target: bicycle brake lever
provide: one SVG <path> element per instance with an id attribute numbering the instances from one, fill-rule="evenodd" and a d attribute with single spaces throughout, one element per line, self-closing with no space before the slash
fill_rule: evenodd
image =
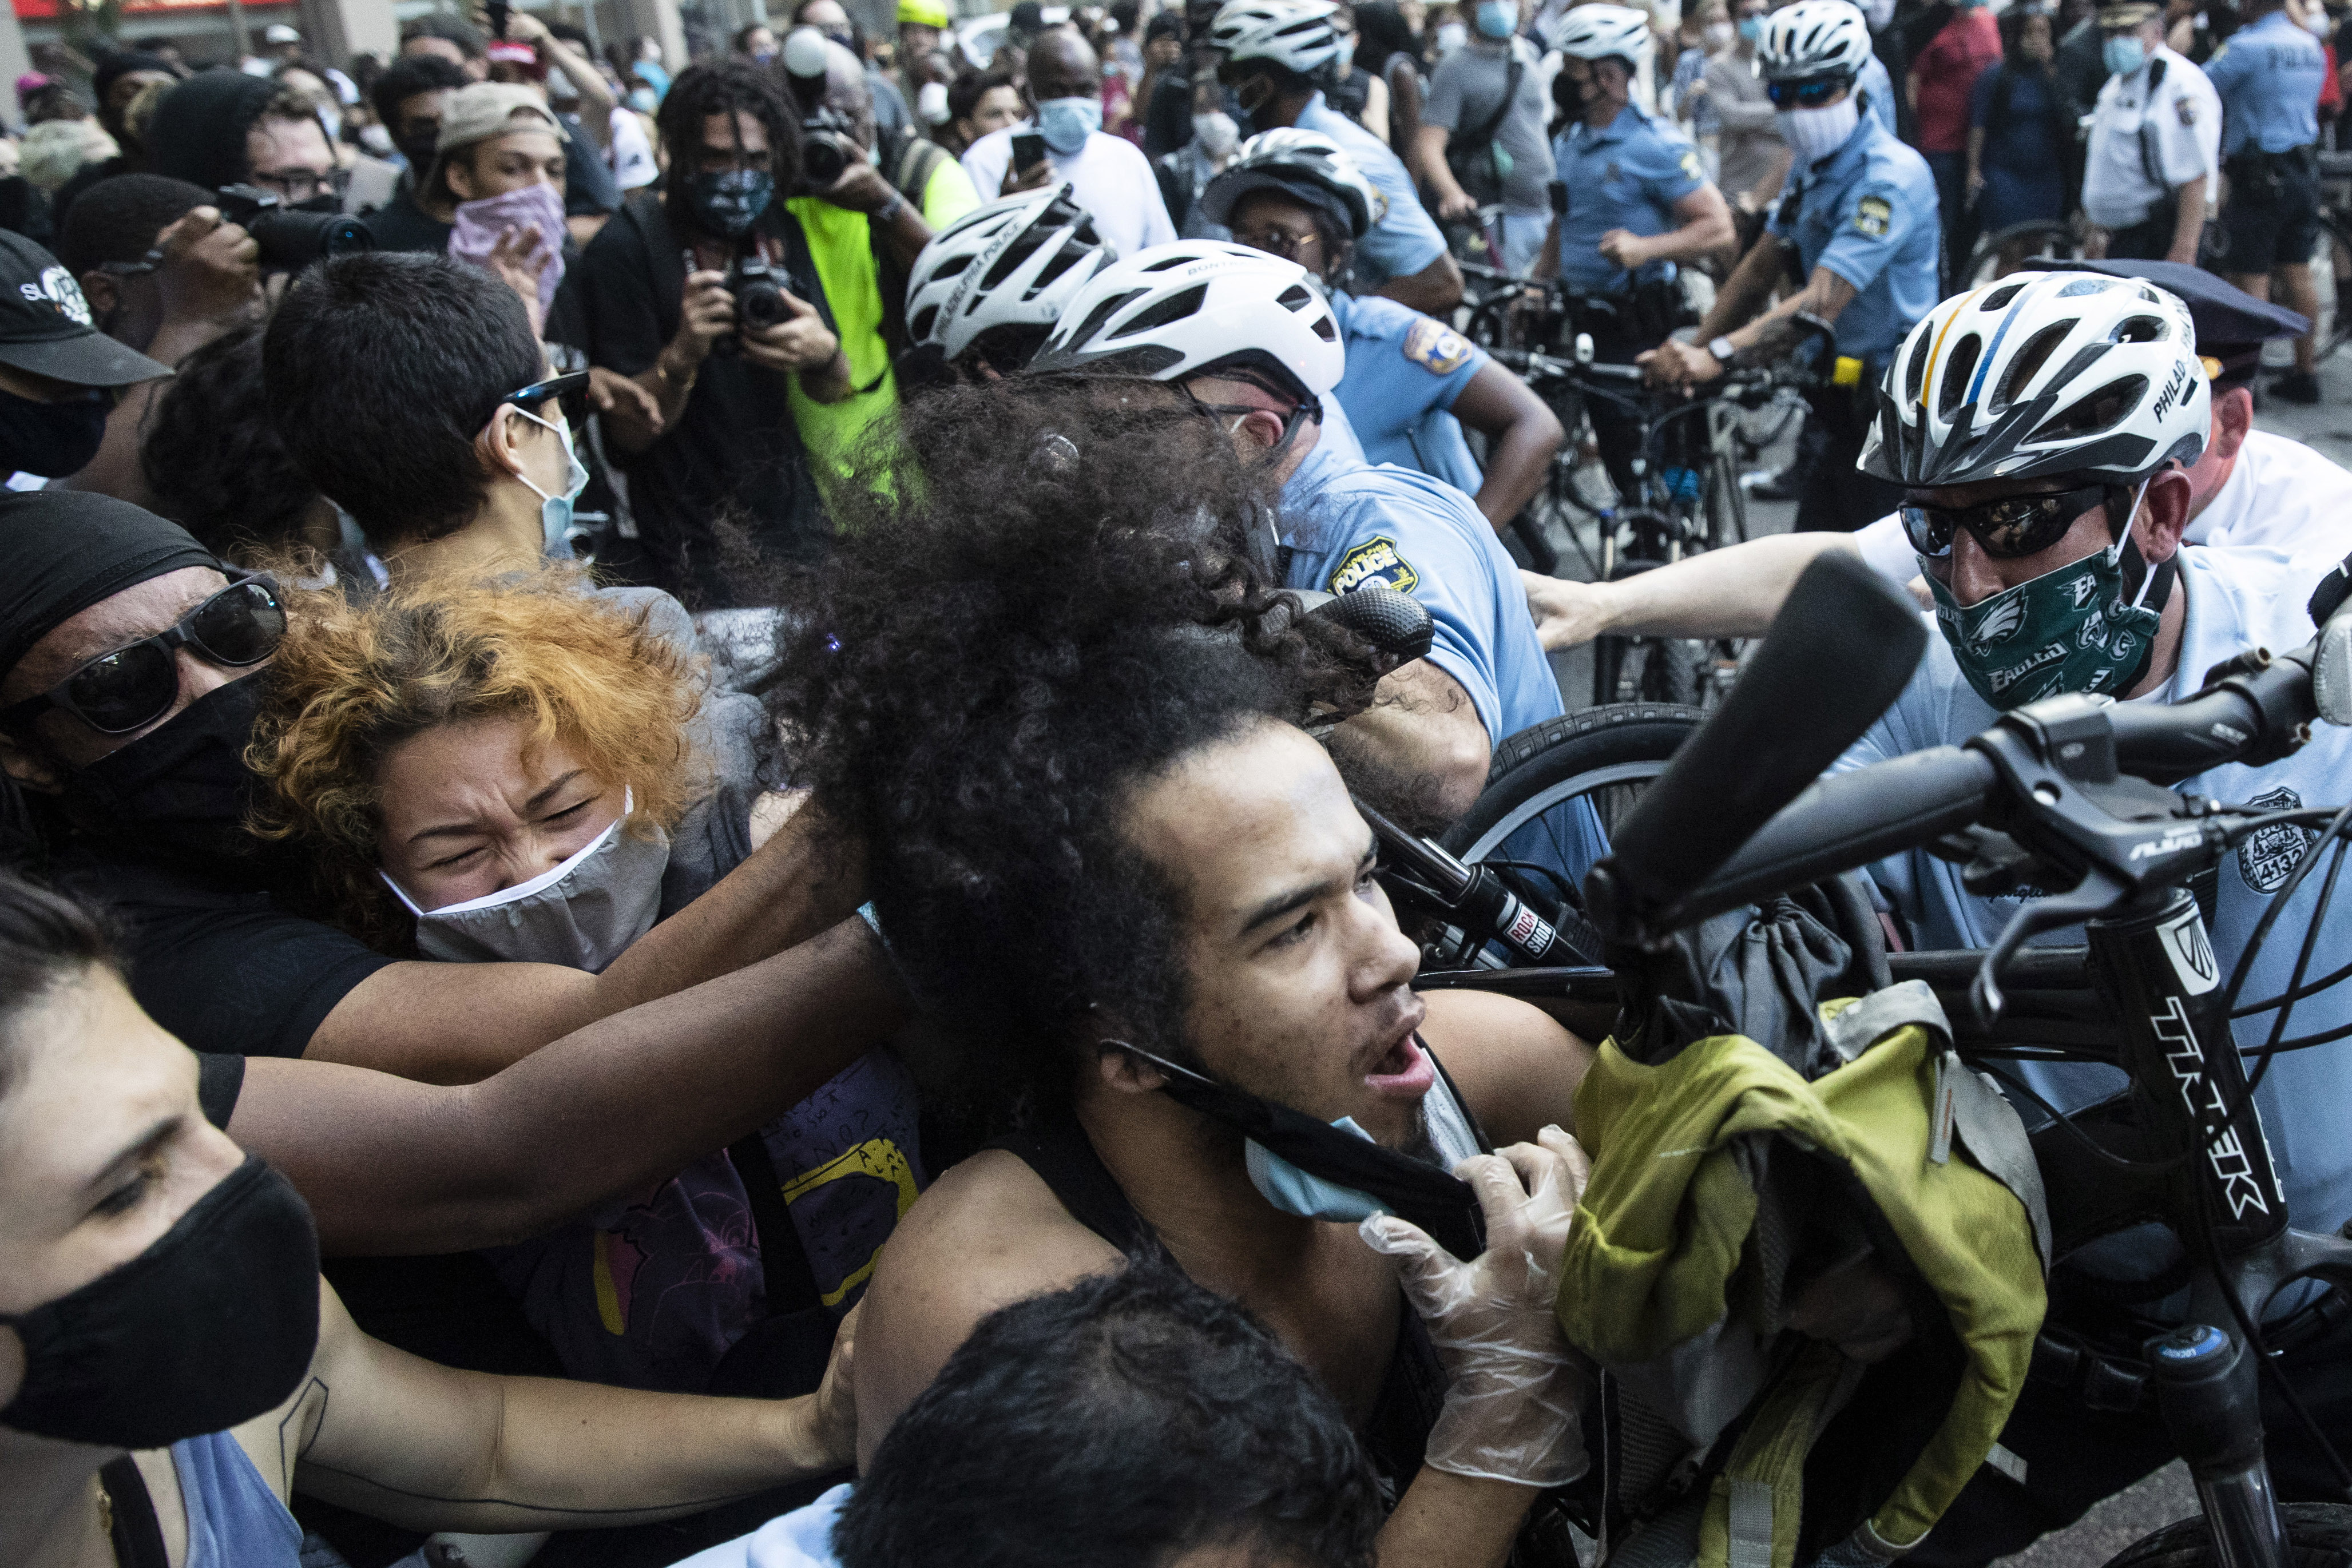
<path id="1" fill-rule="evenodd" d="M 1970 1005 L 1979 1026 L 1990 1032 L 2005 1006 L 2005 999 L 1999 984 L 1999 972 L 2032 935 L 2092 919 L 2115 906 L 2127 893 L 2124 885 L 2094 867 L 2073 890 L 2025 903 L 2011 919 L 1980 964 L 1970 988 Z"/>

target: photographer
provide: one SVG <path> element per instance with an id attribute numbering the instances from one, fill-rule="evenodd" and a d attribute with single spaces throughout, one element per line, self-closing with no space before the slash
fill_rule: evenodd
<path id="1" fill-rule="evenodd" d="M 587 313 L 591 362 L 637 381 L 657 405 L 658 423 L 626 409 L 607 415 L 607 439 L 631 476 L 631 500 L 644 544 L 643 579 L 709 609 L 736 603 L 735 573 L 721 560 L 715 518 L 726 511 L 766 555 L 808 560 L 823 554 L 830 535 L 793 414 L 793 389 L 816 403 L 840 402 L 854 387 L 802 224 L 776 195 L 800 183 L 798 123 L 773 73 L 736 60 L 682 72 L 661 104 L 658 126 L 669 166 L 661 184 L 635 194 L 584 253 L 575 275 Z M 735 285 L 757 284 L 762 320 L 748 315 Z"/>
<path id="2" fill-rule="evenodd" d="M 339 209 L 334 149 L 314 109 L 299 94 L 278 84 L 232 70 L 215 69 L 201 73 L 168 90 L 149 126 L 146 140 L 152 171 L 211 190 L 246 183 L 271 193 L 289 206 L 329 213 Z"/>

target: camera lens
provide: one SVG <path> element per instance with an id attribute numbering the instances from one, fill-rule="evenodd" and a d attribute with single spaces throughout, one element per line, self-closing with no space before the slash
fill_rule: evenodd
<path id="1" fill-rule="evenodd" d="M 738 314 L 745 325 L 754 329 L 762 329 L 781 323 L 787 317 L 782 291 L 776 284 L 763 280 L 748 283 L 737 295 Z"/>
<path id="2" fill-rule="evenodd" d="M 807 133 L 802 148 L 802 162 L 804 180 L 813 188 L 830 187 L 838 182 L 848 166 L 847 152 L 842 139 L 829 131 L 812 131 Z"/>
<path id="3" fill-rule="evenodd" d="M 373 248 L 373 235 L 362 222 L 341 214 L 324 214 L 270 208 L 257 213 L 245 221 L 247 228 L 260 247 L 262 267 L 270 270 L 298 270 L 320 258 Z"/>

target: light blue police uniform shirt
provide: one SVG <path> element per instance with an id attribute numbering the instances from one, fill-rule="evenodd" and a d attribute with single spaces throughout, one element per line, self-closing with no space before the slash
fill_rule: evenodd
<path id="1" fill-rule="evenodd" d="M 1940 297 L 1938 268 L 1938 207 L 1934 180 L 1923 156 L 1867 117 L 1841 148 L 1798 176 L 1774 213 L 1772 233 L 1796 241 L 1802 277 L 1823 267 L 1854 286 L 1858 295 L 1835 319 L 1835 352 L 1859 359 L 1874 368 L 1883 366 L 1914 324 L 1934 308 Z"/>
<path id="2" fill-rule="evenodd" d="M 1864 95 L 1867 109 L 1890 136 L 1899 137 L 1895 93 L 1889 73 L 1884 62 L 1873 52 L 1856 75 L 1854 90 Z"/>
<path id="3" fill-rule="evenodd" d="M 1315 92 L 1301 111 L 1296 126 L 1327 136 L 1342 148 L 1386 199 L 1386 211 L 1354 249 L 1357 280 L 1368 290 L 1388 281 L 1418 274 L 1445 254 L 1445 243 L 1433 218 L 1423 206 L 1412 176 L 1388 146 L 1344 115 L 1329 108 L 1322 92 Z"/>
<path id="4" fill-rule="evenodd" d="M 832 1544 L 833 1530 L 854 1489 L 845 1483 L 829 1490 L 810 1504 L 772 1519 L 759 1530 L 701 1552 L 675 1564 L 673 1568 L 838 1568 Z"/>
<path id="5" fill-rule="evenodd" d="M 1570 125 L 1553 142 L 1557 175 L 1568 192 L 1568 212 L 1559 222 L 1559 276 L 1578 294 L 1617 297 L 1631 289 L 1636 277 L 1600 255 L 1597 246 L 1601 235 L 1619 227 L 1647 238 L 1678 227 L 1673 205 L 1707 183 L 1696 149 L 1680 132 L 1629 103 L 1606 128 L 1596 131 L 1580 120 Z M 1674 263 L 1657 260 L 1641 268 L 1641 278 L 1673 277 Z"/>
<path id="6" fill-rule="evenodd" d="M 1335 394 L 1368 462 L 1412 468 L 1474 496 L 1484 479 L 1451 408 L 1464 388 L 1490 360 L 1488 355 L 1444 324 L 1401 303 L 1380 297 L 1337 294 L 1331 301 L 1346 350 L 1345 370 Z"/>
<path id="7" fill-rule="evenodd" d="M 2222 153 L 2225 158 L 2251 151 L 2276 153 L 2315 143 L 2318 134 L 2316 108 L 2326 74 L 2326 58 L 2321 44 L 2281 9 L 2231 36 L 2203 68 L 2224 108 Z"/>
<path id="8" fill-rule="evenodd" d="M 2178 670 L 2168 685 L 2144 701 L 2177 702 L 2195 693 L 2207 668 L 2248 647 L 2294 648 L 2310 640 L 2314 629 L 2303 608 L 2315 580 L 2281 553 L 2259 549 L 2189 546 L 2181 549 L 2179 591 L 2187 595 Z M 2352 1213 L 2352 1051 L 2323 1047 L 2274 1056 L 2255 1099 L 2296 1228 L 2332 1233 Z M 1832 769 L 1841 771 L 1939 745 L 1959 743 L 1992 726 L 1999 716 L 1970 686 L 1938 634 L 1899 698 Z M 1959 867 L 1914 850 L 1875 863 L 1870 873 L 1910 923 L 1916 946 L 1926 949 L 1990 947 L 2022 901 L 2019 896 L 1983 898 L 1962 888 Z M 2352 730 L 2319 723 L 2304 749 L 2267 768 L 2225 765 L 2181 783 L 2180 791 L 2266 810 L 2339 806 L 2352 800 Z M 2221 867 L 2211 941 L 2224 984 L 2260 918 L 2316 831 L 2283 825 L 2263 831 L 2230 854 Z M 2241 1000 L 2258 1001 L 2284 992 L 2317 901 L 2321 873 L 2307 878 L 2251 967 Z M 2059 1109 L 2075 1111 L 2123 1088 L 2121 1071 L 2099 1064 L 2016 1061 L 2002 1064 Z M 2352 983 L 2297 1002 L 2287 1025 L 2289 1038 L 2352 1023 Z M 2352 911 L 2338 908 L 2323 924 L 2307 978 L 2352 964 Z M 2095 1255 L 2098 1272 L 2145 1273 L 2152 1233 L 2116 1238 Z M 2232 1027 L 2242 1049 L 2263 1045 L 2276 1017 L 2266 1013 L 2238 1019 Z M 2084 938 L 2078 925 L 2036 937 L 2041 945 L 2079 945 Z M 2273 1314 L 2309 1292 L 2290 1291 L 2273 1301 Z M 2029 1124 L 2042 1120 L 2037 1108 L 2019 1103 Z"/>

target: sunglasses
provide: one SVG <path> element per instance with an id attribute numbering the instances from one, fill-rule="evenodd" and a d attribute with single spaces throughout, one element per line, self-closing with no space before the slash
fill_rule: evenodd
<path id="1" fill-rule="evenodd" d="M 1234 236 L 1234 242 L 1286 260 L 1297 261 L 1303 251 L 1319 241 L 1321 235 L 1314 233 L 1299 235 L 1277 227 L 1269 226 L 1246 235 L 1236 232 Z"/>
<path id="2" fill-rule="evenodd" d="M 1965 527 L 1990 559 L 2008 560 L 2031 557 L 2058 542 L 2078 518 L 2108 497 L 2116 486 L 2095 485 L 2057 493 L 2006 497 L 1962 508 L 1947 508 L 1906 503 L 1899 511 L 1908 540 L 1919 554 L 1937 560 L 1948 555 L 1957 531 Z"/>
<path id="3" fill-rule="evenodd" d="M 170 629 L 89 660 L 49 690 L 0 710 L 0 730 L 23 736 L 42 713 L 52 707 L 63 710 L 102 735 L 124 735 L 142 728 L 168 713 L 181 694 L 175 650 L 186 645 L 209 663 L 226 668 L 246 668 L 264 661 L 278 652 L 287 627 L 286 613 L 273 584 L 267 577 L 248 576 L 206 599 Z"/>
<path id="4" fill-rule="evenodd" d="M 1850 78 L 1833 77 L 1800 81 L 1779 81 L 1768 83 L 1766 89 L 1768 98 L 1776 109 L 1821 107 L 1851 86 Z"/>
<path id="5" fill-rule="evenodd" d="M 584 391 L 591 382 L 591 371 L 579 371 L 535 382 L 500 397 L 492 409 L 509 404 L 528 412 L 535 412 L 539 406 L 552 398 L 563 398 Z"/>

